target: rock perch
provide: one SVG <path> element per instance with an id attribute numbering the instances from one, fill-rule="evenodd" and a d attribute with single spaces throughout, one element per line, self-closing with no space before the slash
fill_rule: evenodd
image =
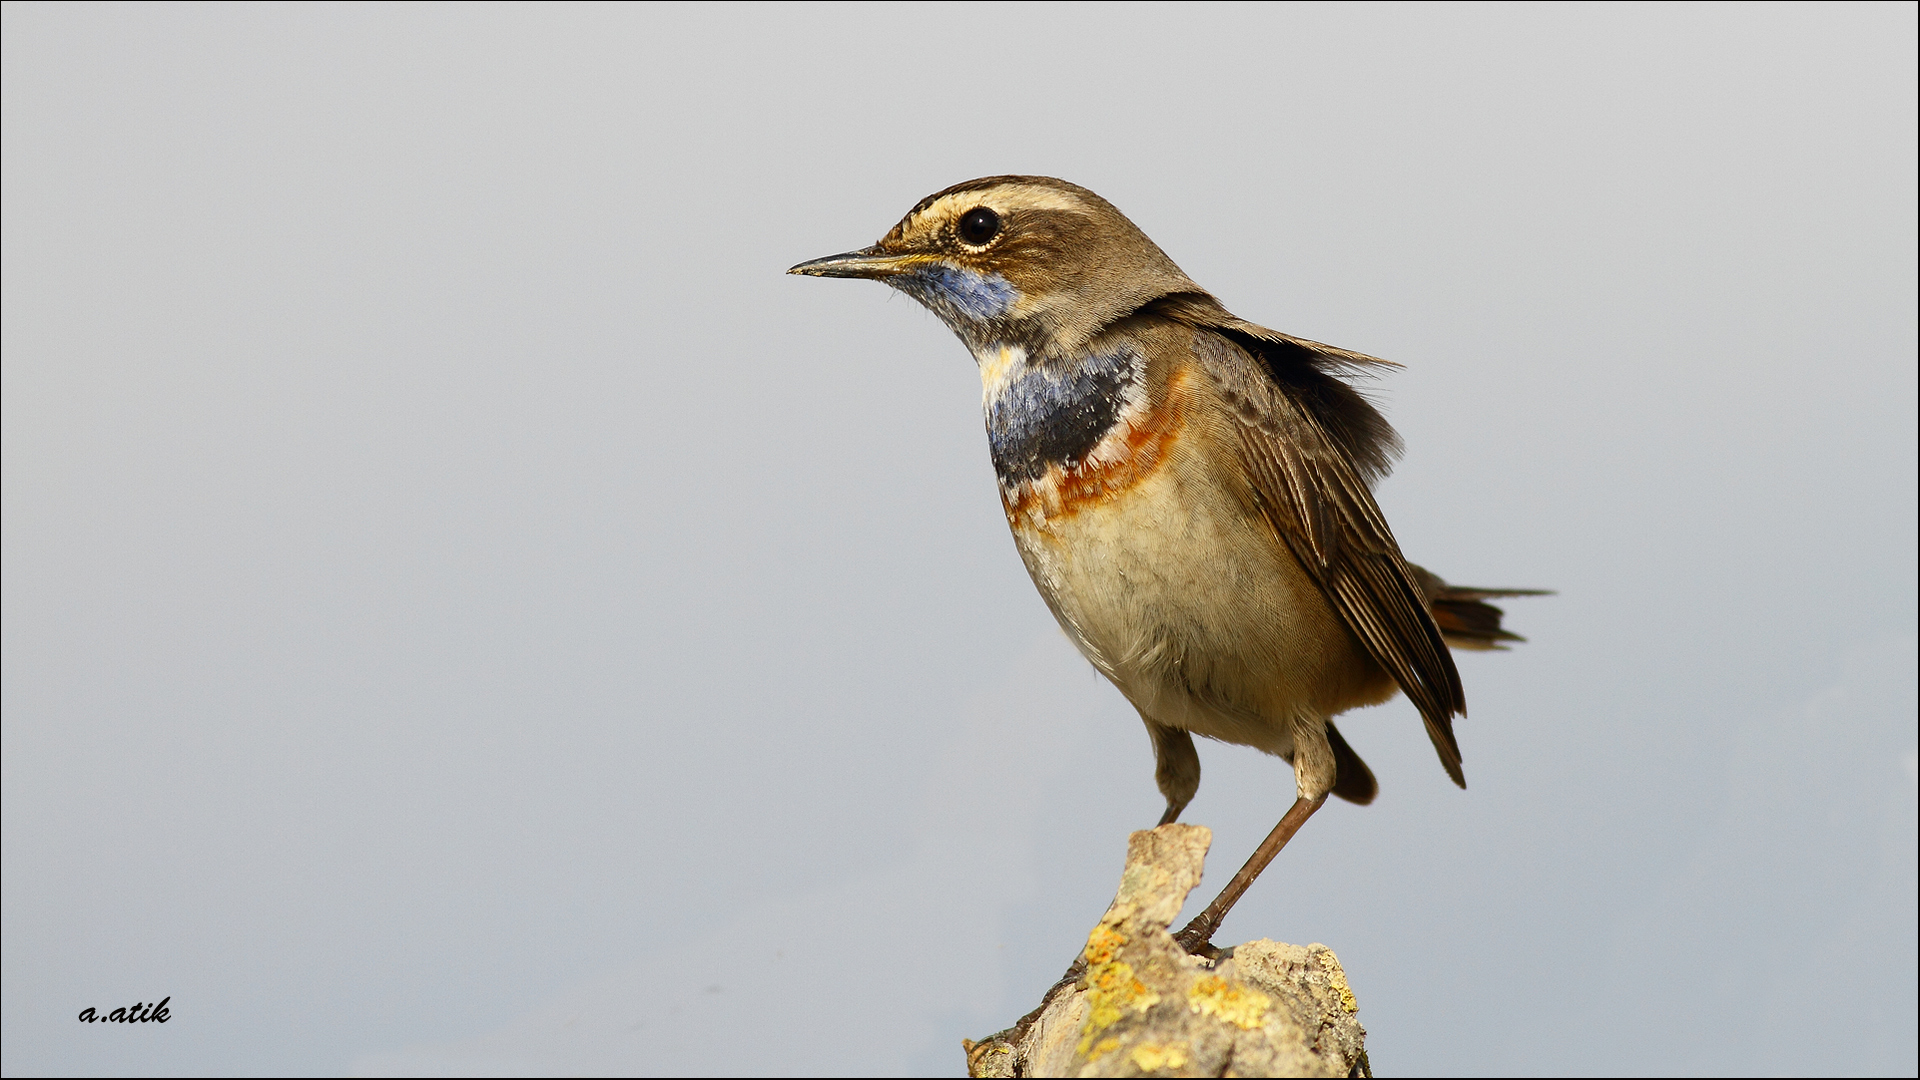
<path id="1" fill-rule="evenodd" d="M 965 1046 L 969 1075 L 979 1077 L 1273 1076 L 1278 1077 L 1370 1076 L 1356 1001 L 1334 952 L 1321 945 L 1296 946 L 1262 939 L 1226 949 L 1210 960 L 1185 953 L 1167 930 L 1199 880 L 1212 833 L 1204 827 L 1172 824 L 1131 834 L 1121 884 L 1111 907 L 1092 931 L 1076 967 L 1016 1026 Z"/>

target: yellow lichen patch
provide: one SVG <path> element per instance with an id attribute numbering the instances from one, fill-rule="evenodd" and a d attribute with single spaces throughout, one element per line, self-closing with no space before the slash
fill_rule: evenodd
<path id="1" fill-rule="evenodd" d="M 1160 1000 L 1160 995 L 1135 977 L 1133 966 L 1124 962 L 1114 961 L 1089 974 L 1090 997 L 1108 999 L 1117 1007 L 1126 1007 L 1138 1011 L 1144 1011 Z"/>
<path id="2" fill-rule="evenodd" d="M 1104 923 L 1095 927 L 1089 936 L 1084 955 L 1090 967 L 1095 967 L 1111 962 L 1121 947 L 1128 943 L 1128 938 Z"/>
<path id="3" fill-rule="evenodd" d="M 1318 955 L 1318 960 L 1329 979 L 1330 984 L 1339 994 L 1342 1008 L 1349 1013 L 1357 1013 L 1357 1001 L 1345 978 L 1343 970 L 1334 954 L 1329 950 L 1323 950 Z"/>
<path id="4" fill-rule="evenodd" d="M 1263 1024 L 1272 1002 L 1268 996 L 1257 990 L 1229 982 L 1217 976 L 1205 976 L 1195 981 L 1187 993 L 1190 1008 L 1196 1012 L 1212 1016 L 1245 1029 L 1257 1028 Z"/>
<path id="5" fill-rule="evenodd" d="M 1149 1043 L 1144 1043 L 1132 1049 L 1130 1056 L 1135 1065 L 1143 1072 L 1153 1072 L 1162 1069 L 1180 1069 L 1185 1067 L 1189 1060 L 1188 1049 L 1185 1043 L 1172 1043 L 1164 1045 Z"/>
<path id="6" fill-rule="evenodd" d="M 1160 995 L 1136 978 L 1132 966 L 1124 962 L 1115 961 L 1090 969 L 1088 974 L 1087 1017 L 1083 1025 L 1078 1052 L 1096 1058 L 1106 1051 L 1094 1046 L 1096 1035 L 1120 1020 L 1127 1011 L 1144 1012 L 1160 1000 Z"/>

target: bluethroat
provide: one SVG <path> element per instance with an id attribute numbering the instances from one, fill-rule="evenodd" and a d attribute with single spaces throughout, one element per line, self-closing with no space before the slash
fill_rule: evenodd
<path id="1" fill-rule="evenodd" d="M 1168 824 L 1195 795 L 1201 773 L 1193 733 L 1284 757 L 1294 769 L 1298 799 L 1223 892 L 1178 936 L 1189 949 L 1203 950 L 1231 906 L 1329 794 L 1363 805 L 1376 796 L 1376 779 L 1332 723 L 1338 714 L 1404 693 L 1415 703 L 1443 767 L 1458 786 L 1466 786 L 1451 718 L 1466 715 L 1462 685 L 1447 647 L 1487 649 L 1515 640 L 1488 599 L 1536 592 L 1455 587 L 1405 560 L 1370 490 L 1400 450 L 1398 435 L 1348 380 L 1392 365 L 1383 360 L 1280 333 L 1238 318 L 1191 280 L 1123 213 L 1091 191 L 1051 177 L 997 176 L 963 182 L 923 199 L 874 246 L 795 265 L 792 274 L 881 280 L 925 305 L 959 337 L 979 364 L 988 443 L 1007 521 L 1033 583 L 1077 649 L 1136 707 L 1150 736 Z"/>

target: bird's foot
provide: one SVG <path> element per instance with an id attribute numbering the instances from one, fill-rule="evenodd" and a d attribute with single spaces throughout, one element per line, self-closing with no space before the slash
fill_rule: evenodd
<path id="1" fill-rule="evenodd" d="M 1172 935 L 1176 943 L 1187 953 L 1210 961 L 1218 958 L 1223 951 L 1212 944 L 1210 940 L 1214 927 L 1202 925 L 1201 920 L 1197 919 Z"/>

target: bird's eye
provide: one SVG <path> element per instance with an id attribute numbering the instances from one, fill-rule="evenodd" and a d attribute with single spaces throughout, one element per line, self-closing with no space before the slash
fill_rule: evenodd
<path id="1" fill-rule="evenodd" d="M 1001 230 L 1001 219 L 995 211 L 984 206 L 968 211 L 960 220 L 958 229 L 961 239 L 970 245 L 979 246 L 990 242 Z"/>

